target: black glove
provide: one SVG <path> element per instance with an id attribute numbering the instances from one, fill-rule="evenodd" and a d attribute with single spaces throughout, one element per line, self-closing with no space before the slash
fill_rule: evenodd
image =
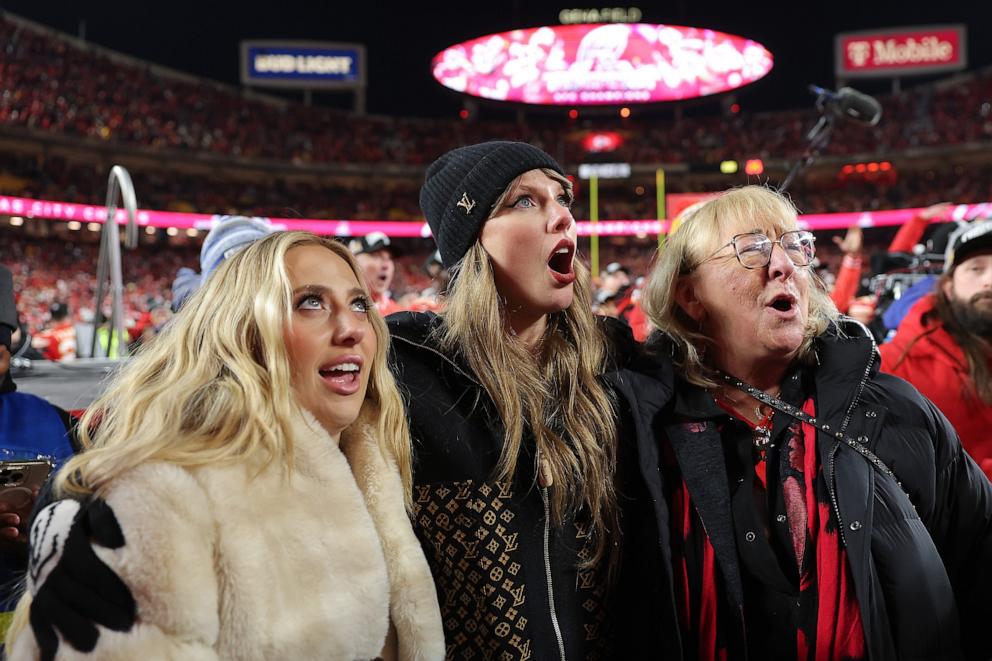
<path id="1" fill-rule="evenodd" d="M 72 500 L 61 500 L 38 512 L 31 529 L 29 573 L 35 591 L 30 610 L 30 623 L 39 647 L 42 661 L 54 660 L 59 644 L 56 627 L 66 642 L 78 651 L 89 652 L 95 648 L 99 635 L 98 624 L 115 631 L 128 632 L 136 620 L 136 604 L 127 586 L 95 553 L 92 544 L 114 549 L 124 546 L 125 540 L 112 509 L 101 499 L 93 497 L 82 503 Z M 64 522 L 69 516 L 73 518 L 67 532 Z"/>

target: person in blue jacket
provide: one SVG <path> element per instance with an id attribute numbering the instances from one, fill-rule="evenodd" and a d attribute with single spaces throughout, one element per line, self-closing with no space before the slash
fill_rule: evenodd
<path id="1" fill-rule="evenodd" d="M 63 410 L 34 395 L 18 392 L 10 372 L 12 336 L 18 326 L 11 271 L 0 266 L 0 460 L 48 459 L 57 468 L 75 452 L 70 415 Z M 14 606 L 18 592 L 15 588 L 26 567 L 27 539 L 28 524 L 33 501 L 13 510 L 7 502 L 0 498 L 0 642 L 6 628 L 4 619 Z"/>

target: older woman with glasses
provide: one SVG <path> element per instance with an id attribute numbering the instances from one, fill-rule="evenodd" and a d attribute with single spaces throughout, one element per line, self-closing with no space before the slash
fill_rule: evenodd
<path id="1" fill-rule="evenodd" d="M 877 349 L 865 328 L 839 315 L 809 267 L 814 257 L 814 237 L 799 227 L 795 207 L 777 192 L 751 185 L 728 192 L 701 206 L 669 239 L 653 271 L 645 296 L 648 314 L 660 331 L 650 348 L 675 362 L 675 396 L 670 406 L 658 411 L 643 392 L 641 457 L 659 456 L 658 491 L 670 508 L 656 508 L 661 536 L 671 553 L 672 583 L 684 658 L 871 659 L 990 658 L 992 644 L 983 629 L 992 621 L 992 486 L 961 447 L 956 432 L 932 404 L 905 382 L 879 372 Z"/>

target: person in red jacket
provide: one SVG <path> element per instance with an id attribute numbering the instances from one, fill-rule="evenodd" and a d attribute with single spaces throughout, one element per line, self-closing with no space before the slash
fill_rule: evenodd
<path id="1" fill-rule="evenodd" d="M 70 317 L 68 307 L 65 303 L 55 302 L 51 308 L 51 326 L 34 337 L 33 343 L 34 347 L 43 353 L 46 359 L 57 362 L 75 360 L 77 353 L 77 341 L 75 328 Z"/>
<path id="2" fill-rule="evenodd" d="M 955 427 L 965 448 L 992 480 L 992 372 L 992 221 L 985 221 L 961 228 L 949 239 L 944 271 L 933 293 L 919 300 L 904 318 L 891 342 L 881 346 L 882 369 L 909 381 L 944 413 Z"/>

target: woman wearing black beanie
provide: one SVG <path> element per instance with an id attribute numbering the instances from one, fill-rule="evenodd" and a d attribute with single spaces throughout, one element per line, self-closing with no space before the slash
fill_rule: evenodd
<path id="1" fill-rule="evenodd" d="M 617 343 L 632 352 L 637 347 L 595 320 L 590 309 L 589 272 L 576 258 L 576 224 L 571 214 L 572 190 L 560 164 L 540 149 L 524 143 L 490 142 L 451 150 L 429 166 L 419 200 L 452 279 L 442 314 L 402 313 L 388 319 L 393 340 L 393 370 L 405 396 L 414 447 L 414 527 L 427 553 L 442 610 L 448 658 L 557 659 L 617 658 L 621 650 L 636 649 L 641 642 L 621 633 L 618 620 L 633 621 L 623 611 L 636 601 L 619 596 L 624 582 L 620 522 L 628 494 L 618 494 L 618 402 L 602 377 L 614 367 Z"/>
<path id="2" fill-rule="evenodd" d="M 406 408 L 412 443 L 413 527 L 426 556 L 437 591 L 447 659 L 541 660 L 680 659 L 679 638 L 667 559 L 667 526 L 657 524 L 668 512 L 657 484 L 658 456 L 638 459 L 634 437 L 644 438 L 642 407 L 635 393 L 650 390 L 654 404 L 668 399 L 671 365 L 653 366 L 622 323 L 591 315 L 588 270 L 576 258 L 576 224 L 570 212 L 573 191 L 560 165 L 544 151 L 522 142 L 489 142 L 449 151 L 428 168 L 420 202 L 451 277 L 442 313 L 400 313 L 387 318 L 392 341 L 390 364 Z M 624 368 L 636 360 L 641 374 Z"/>

